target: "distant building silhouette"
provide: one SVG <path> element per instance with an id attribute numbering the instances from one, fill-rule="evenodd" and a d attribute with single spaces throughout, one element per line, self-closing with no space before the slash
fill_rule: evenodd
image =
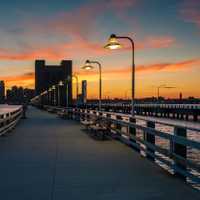
<path id="1" fill-rule="evenodd" d="M 182 93 L 179 94 L 179 99 L 182 100 Z"/>
<path id="2" fill-rule="evenodd" d="M 64 102 L 66 102 L 66 96 L 68 96 L 68 100 L 69 104 L 72 104 L 72 61 L 70 60 L 63 60 L 60 65 L 46 65 L 44 60 L 36 60 L 35 63 L 35 85 L 36 95 L 38 95 L 47 90 L 54 85 L 56 85 L 60 82 L 58 81 L 63 81 L 64 85 L 62 93 L 63 94 L 62 97 L 61 101 Z M 68 95 L 65 95 L 66 91 L 68 91 Z"/>
<path id="3" fill-rule="evenodd" d="M 0 104 L 4 104 L 5 102 L 5 86 L 4 81 L 0 81 Z"/>
<path id="4" fill-rule="evenodd" d="M 35 93 L 36 92 L 32 89 L 25 88 L 25 89 L 22 87 L 13 86 L 12 88 L 7 90 L 6 100 L 8 104 L 20 104 L 27 103 L 34 97 Z"/>

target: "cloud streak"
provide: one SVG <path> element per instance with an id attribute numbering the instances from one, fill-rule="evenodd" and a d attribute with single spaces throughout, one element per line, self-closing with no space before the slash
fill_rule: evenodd
<path id="1" fill-rule="evenodd" d="M 136 68 L 136 72 L 141 73 L 145 73 L 143 72 L 150 73 L 162 71 L 166 71 L 171 72 L 179 70 L 189 70 L 193 68 L 200 68 L 200 58 L 197 58 L 193 59 L 185 60 L 181 61 L 172 63 L 158 63 L 147 65 L 138 65 Z M 2 80 L 4 80 L 7 82 L 15 82 L 20 81 L 33 80 L 35 75 L 34 72 L 29 72 L 21 75 L 15 76 L 0 76 L 1 81 Z M 114 70 L 108 69 L 110 70 L 103 70 L 103 74 L 106 75 L 112 75 L 113 73 L 113 77 L 116 74 L 127 74 L 131 72 L 131 67 L 126 67 L 124 68 L 119 68 Z M 94 75 L 97 73 L 94 71 L 81 71 L 77 73 L 81 76 L 82 75 L 86 75 L 91 76 L 89 75 Z"/>
<path id="2" fill-rule="evenodd" d="M 90 55 L 91 56 L 97 56 L 108 55 L 109 51 L 104 49 L 102 44 L 87 41 L 86 39 L 81 38 L 77 38 L 76 41 L 70 42 L 69 43 L 57 44 L 56 45 L 43 48 L 39 48 L 31 47 L 25 49 L 21 51 L 15 51 L 8 49 L 0 49 L 0 60 L 9 60 L 28 61 L 37 59 L 41 59 L 58 60 L 65 58 L 74 59 L 78 57 L 82 57 Z M 167 48 L 168 48 L 175 44 L 175 39 L 172 37 L 167 37 L 169 36 L 163 37 L 165 36 L 161 37 L 157 36 L 159 37 L 149 37 L 142 42 L 138 42 L 136 46 L 136 50 L 154 49 Z M 130 50 L 130 46 L 131 45 L 125 44 L 124 49 L 121 49 L 125 51 Z"/>
<path id="3" fill-rule="evenodd" d="M 195 24 L 200 28 L 200 1 L 198 0 L 184 0 L 183 4 L 181 5 L 180 12 L 181 15 L 186 22 L 194 23 Z"/>
<path id="4" fill-rule="evenodd" d="M 21 60 L 26 61 L 37 59 L 59 60 L 65 58 L 74 59 L 90 55 L 95 57 L 110 54 L 102 48 L 104 44 L 97 39 L 93 42 L 90 36 L 92 35 L 93 40 L 99 36 L 98 30 L 97 19 L 101 15 L 111 11 L 116 15 L 120 14 L 125 16 L 127 10 L 134 7 L 139 0 L 126 0 L 122 1 L 118 0 L 113 0 L 107 1 L 103 0 L 103 1 L 83 5 L 72 10 L 56 14 L 52 17 L 48 19 L 39 21 L 37 18 L 25 20 L 21 25 L 22 27 L 26 27 L 26 29 L 19 29 L 24 38 L 30 38 L 30 39 L 19 44 L 20 48 L 6 49 L 0 49 L 0 60 Z M 136 50 L 168 48 L 174 45 L 176 42 L 175 38 L 168 36 L 158 36 L 148 36 L 141 41 L 136 41 Z M 125 45 L 123 50 L 130 50 L 130 45 Z M 37 42 L 33 42 L 32 38 L 38 38 Z M 56 38 L 57 41 L 51 42 L 51 38 Z M 44 41 L 40 42 L 40 38 L 44 37 Z"/>
<path id="5" fill-rule="evenodd" d="M 190 70 L 193 68 L 200 68 L 200 58 L 195 58 L 197 59 L 193 59 L 185 60 L 181 61 L 172 63 L 158 63 L 146 65 L 140 65 L 136 66 L 136 72 L 139 73 L 144 73 L 163 72 L 171 72 L 183 70 Z M 104 70 L 103 73 L 105 76 L 110 75 L 114 76 L 120 74 L 118 75 L 123 75 L 131 73 L 131 67 L 123 67 L 125 68 L 120 68 L 112 70 Z M 93 75 L 97 73 L 93 71 L 88 71 L 86 72 L 81 72 L 80 75 L 84 75 L 88 74 L 89 75 Z"/>

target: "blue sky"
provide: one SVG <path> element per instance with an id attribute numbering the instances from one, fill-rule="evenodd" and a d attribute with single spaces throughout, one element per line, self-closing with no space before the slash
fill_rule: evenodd
<path id="1" fill-rule="evenodd" d="M 145 88 L 141 88 L 140 84 L 136 85 L 139 98 L 141 94 L 140 90 L 142 90 L 142 96 L 154 95 L 154 89 L 151 89 L 149 85 L 158 85 L 164 82 L 170 85 L 176 85 L 177 89 L 173 91 L 166 91 L 163 95 L 170 96 L 178 96 L 179 91 L 183 91 L 186 96 L 193 95 L 198 97 L 200 92 L 194 86 L 199 83 L 197 76 L 200 72 L 199 66 L 200 62 L 200 16 L 199 12 L 200 6 L 200 1 L 196 0 L 170 0 L 166 1 L 154 0 L 126 0 L 122 1 L 118 0 L 86 1 L 79 0 L 73 1 L 61 0 L 57 1 L 41 0 L 28 1 L 23 0 L 13 1 L 9 0 L 1 2 L 0 13 L 0 78 L 6 81 L 8 87 L 14 84 L 30 87 L 34 87 L 34 59 L 45 59 L 50 63 L 58 63 L 63 59 L 72 59 L 74 64 L 74 72 L 79 74 L 80 79 L 88 79 L 93 88 L 98 87 L 97 72 L 87 73 L 80 71 L 80 66 L 87 58 L 99 60 L 104 66 L 104 78 L 107 84 L 104 90 L 112 90 L 112 86 L 119 77 L 119 73 L 123 72 L 119 79 L 123 82 L 119 86 L 121 93 L 114 91 L 112 96 L 123 96 L 124 91 L 129 87 L 130 76 L 129 70 L 131 55 L 128 49 L 129 43 L 123 42 L 125 48 L 120 51 L 114 52 L 108 52 L 102 48 L 111 32 L 120 35 L 128 35 L 134 39 L 136 47 L 136 63 L 138 72 L 137 79 L 145 82 Z M 95 90 L 91 90 L 91 95 L 96 96 Z M 180 75 L 184 80 L 185 87 L 182 87 L 182 81 Z M 29 77 L 31 72 L 33 77 Z"/>

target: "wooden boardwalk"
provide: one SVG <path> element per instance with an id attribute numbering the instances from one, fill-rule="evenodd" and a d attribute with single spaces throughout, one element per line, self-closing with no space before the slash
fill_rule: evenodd
<path id="1" fill-rule="evenodd" d="M 179 199 L 184 200 L 200 200 L 200 192 L 196 191 L 183 182 L 173 177 L 151 162 L 141 156 L 128 147 L 116 141 L 96 141 L 87 136 L 81 129 L 81 127 L 77 122 L 61 120 L 54 115 L 31 108 L 28 110 L 28 119 L 22 121 L 14 131 L 6 136 L 0 138 L 0 199 L 5 200 L 89 200 L 171 200 Z"/>

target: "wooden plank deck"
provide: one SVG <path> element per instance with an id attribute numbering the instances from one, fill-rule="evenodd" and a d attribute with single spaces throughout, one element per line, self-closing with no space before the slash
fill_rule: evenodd
<path id="1" fill-rule="evenodd" d="M 87 136 L 81 129 L 81 127 L 77 122 L 62 120 L 54 115 L 38 110 L 34 108 L 30 108 L 27 114 L 28 119 L 22 120 L 16 129 L 6 136 L 0 138 L 0 199 L 5 200 L 77 200 L 81 199 L 92 200 L 162 200 L 176 199 L 187 200 L 191 199 L 196 200 L 200 200 L 200 193 L 181 181 L 173 177 L 151 162 L 145 159 L 128 147 L 116 141 L 96 141 Z"/>

